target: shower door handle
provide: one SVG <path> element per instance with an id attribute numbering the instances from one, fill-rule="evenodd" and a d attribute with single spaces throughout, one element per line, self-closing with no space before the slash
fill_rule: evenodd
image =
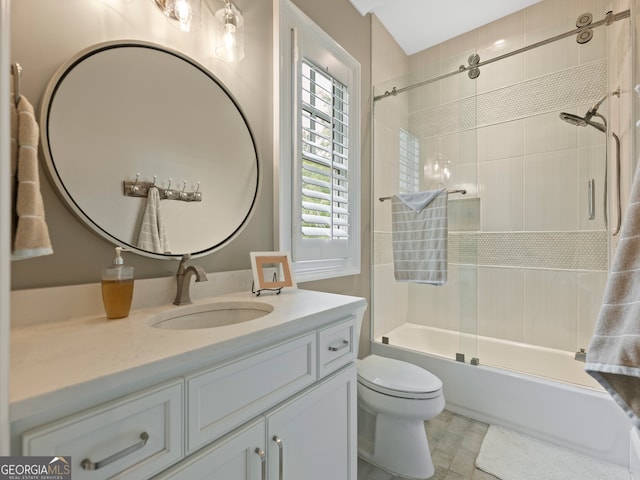
<path id="1" fill-rule="evenodd" d="M 588 182 L 588 220 L 595 220 L 595 180 L 591 178 Z"/>

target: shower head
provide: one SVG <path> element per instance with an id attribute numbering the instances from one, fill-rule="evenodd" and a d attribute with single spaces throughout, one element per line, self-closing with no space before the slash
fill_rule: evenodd
<path id="1" fill-rule="evenodd" d="M 571 125 L 583 127 L 587 125 L 585 118 L 577 115 L 564 112 L 561 112 L 559 116 L 562 120 L 571 124 Z"/>
<path id="2" fill-rule="evenodd" d="M 575 126 L 585 127 L 585 126 L 589 125 L 606 134 L 606 121 L 604 117 L 596 112 L 602 103 L 606 100 L 607 96 L 605 96 L 588 110 L 584 117 L 581 117 L 577 115 L 564 112 L 560 113 L 560 118 L 565 121 Z M 604 123 L 594 122 L 591 119 L 596 116 L 602 119 Z"/>
<path id="3" fill-rule="evenodd" d="M 580 116 L 564 112 L 560 113 L 560 118 L 564 121 L 569 123 L 575 126 L 584 127 L 589 125 L 606 134 L 606 121 L 604 124 L 597 122 L 592 121 L 591 119 L 594 115 L 604 119 L 600 114 L 595 113 L 590 116 L 580 117 Z"/>

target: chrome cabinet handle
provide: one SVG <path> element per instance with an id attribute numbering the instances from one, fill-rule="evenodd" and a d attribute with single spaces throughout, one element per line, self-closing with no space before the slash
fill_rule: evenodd
<path id="1" fill-rule="evenodd" d="M 331 351 L 335 352 L 343 349 L 349 346 L 349 341 L 345 340 L 341 340 L 343 341 L 337 345 L 335 345 L 335 344 L 328 347 L 328 350 Z"/>
<path id="2" fill-rule="evenodd" d="M 591 178 L 588 182 L 588 220 L 595 220 L 595 180 Z"/>
<path id="3" fill-rule="evenodd" d="M 144 447 L 149 439 L 149 436 L 147 432 L 142 432 L 140 435 L 140 440 L 139 442 L 124 449 L 100 461 L 94 462 L 87 458 L 81 461 L 81 467 L 85 470 L 97 470 L 106 466 Z"/>
<path id="4" fill-rule="evenodd" d="M 272 440 L 278 445 L 279 451 L 279 480 L 283 480 L 283 447 L 283 443 L 281 439 L 277 436 L 275 434 L 272 438 Z"/>
<path id="5" fill-rule="evenodd" d="M 264 451 L 258 447 L 255 449 L 255 453 L 260 457 L 261 461 L 261 478 L 262 480 L 266 480 L 266 455 Z"/>

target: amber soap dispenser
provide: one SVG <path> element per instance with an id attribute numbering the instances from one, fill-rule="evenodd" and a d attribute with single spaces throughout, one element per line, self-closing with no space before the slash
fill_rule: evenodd
<path id="1" fill-rule="evenodd" d="M 102 270 L 102 293 L 104 308 L 108 319 L 116 319 L 128 317 L 132 301 L 134 281 L 134 267 L 124 265 L 124 260 L 121 255 L 123 248 L 119 247 L 115 247 L 115 256 L 112 265 Z"/>

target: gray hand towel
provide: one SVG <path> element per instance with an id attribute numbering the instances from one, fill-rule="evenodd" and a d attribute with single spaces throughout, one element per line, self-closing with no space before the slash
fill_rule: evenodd
<path id="1" fill-rule="evenodd" d="M 396 281 L 442 285 L 446 283 L 447 277 L 447 242 L 448 232 L 447 201 L 448 195 L 446 189 L 435 190 L 410 194 L 400 194 L 392 196 L 392 236 L 394 267 L 394 273 Z"/>
<path id="2" fill-rule="evenodd" d="M 152 186 L 148 191 L 148 197 L 140 229 L 137 245 L 141 249 L 156 253 L 170 253 L 169 244 L 166 229 L 160 209 L 160 197 L 158 188 Z"/>

